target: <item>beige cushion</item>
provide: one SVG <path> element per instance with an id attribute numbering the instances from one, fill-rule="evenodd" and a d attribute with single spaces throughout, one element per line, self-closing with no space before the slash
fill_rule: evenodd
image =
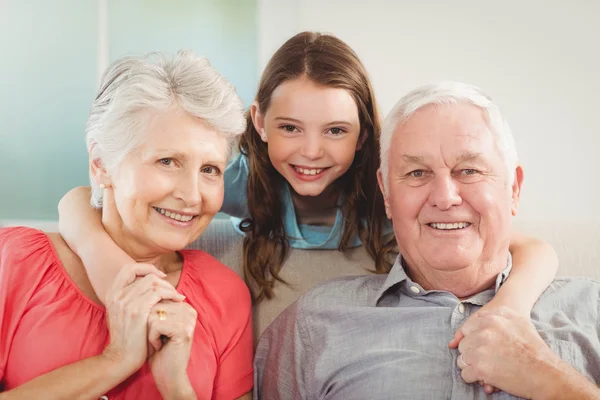
<path id="1" fill-rule="evenodd" d="M 277 283 L 275 287 L 276 298 L 264 301 L 254 306 L 254 331 L 256 339 L 281 311 L 317 283 L 340 276 L 366 274 L 374 265 L 372 260 L 362 247 L 344 254 L 334 250 L 308 250 L 292 249 L 280 275 L 292 286 Z M 560 262 L 559 274 L 585 276 L 600 280 L 600 222 L 580 224 L 553 222 L 532 222 L 514 221 L 517 229 L 547 241 L 553 245 L 559 256 Z M 201 249 L 211 254 L 242 276 L 242 247 L 243 237 L 235 231 L 229 219 L 215 219 L 200 238 L 192 244 L 191 248 Z"/>

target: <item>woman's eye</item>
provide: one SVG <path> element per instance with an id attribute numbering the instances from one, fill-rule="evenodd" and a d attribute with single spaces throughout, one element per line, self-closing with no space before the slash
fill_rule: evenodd
<path id="1" fill-rule="evenodd" d="M 158 161 L 163 165 L 168 166 L 170 166 L 172 163 L 172 158 L 163 158 Z"/>
<path id="2" fill-rule="evenodd" d="M 214 175 L 218 175 L 220 174 L 220 170 L 216 167 L 212 166 L 209 166 L 202 168 L 202 172 L 207 174 Z"/>

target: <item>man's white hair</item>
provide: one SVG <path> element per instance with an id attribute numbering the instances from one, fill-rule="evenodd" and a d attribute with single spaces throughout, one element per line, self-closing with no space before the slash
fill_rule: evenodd
<path id="1" fill-rule="evenodd" d="M 514 172 L 518 162 L 518 158 L 514 139 L 510 128 L 497 106 L 492 102 L 491 98 L 476 86 L 458 82 L 446 81 L 440 83 L 421 86 L 413 90 L 401 98 L 392 109 L 384 121 L 380 141 L 380 156 L 382 174 L 385 192 L 387 193 L 388 187 L 389 159 L 392 139 L 399 126 L 403 124 L 418 110 L 429 105 L 443 106 L 461 103 L 469 103 L 482 109 L 486 114 L 488 126 L 495 138 L 496 144 L 507 169 L 509 184 L 513 184 Z"/>
<path id="2" fill-rule="evenodd" d="M 180 51 L 171 59 L 159 53 L 150 53 L 143 57 L 127 57 L 119 59 L 109 66 L 103 76 L 98 94 L 92 106 L 86 125 L 86 144 L 92 160 L 99 160 L 110 174 L 132 150 L 143 141 L 143 130 L 149 119 L 144 111 L 165 110 L 176 104 L 192 116 L 200 118 L 210 127 L 225 137 L 228 142 L 229 155 L 234 144 L 245 129 L 246 123 L 242 102 L 236 93 L 235 88 L 212 67 L 207 59 L 195 56 L 191 51 Z M 92 191 L 91 202 L 94 207 L 102 208 L 102 191 L 90 176 Z"/>

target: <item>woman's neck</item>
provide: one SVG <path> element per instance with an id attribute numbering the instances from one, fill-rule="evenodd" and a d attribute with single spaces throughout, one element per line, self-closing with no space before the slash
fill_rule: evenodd
<path id="1" fill-rule="evenodd" d="M 176 252 L 167 252 L 155 250 L 151 250 L 145 245 L 136 239 L 123 225 L 120 218 L 112 218 L 109 212 L 103 212 L 102 221 L 105 230 L 117 246 L 137 263 L 142 263 L 151 264 L 155 266 L 160 270 L 166 273 L 174 272 L 180 270 L 182 265 L 182 260 L 180 255 Z"/>

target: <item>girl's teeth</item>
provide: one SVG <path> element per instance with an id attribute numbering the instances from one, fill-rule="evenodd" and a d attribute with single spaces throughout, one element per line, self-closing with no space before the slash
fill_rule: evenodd
<path id="1" fill-rule="evenodd" d="M 322 169 L 306 169 L 297 167 L 293 167 L 296 171 L 305 175 L 315 175 L 320 173 L 324 170 Z"/>

